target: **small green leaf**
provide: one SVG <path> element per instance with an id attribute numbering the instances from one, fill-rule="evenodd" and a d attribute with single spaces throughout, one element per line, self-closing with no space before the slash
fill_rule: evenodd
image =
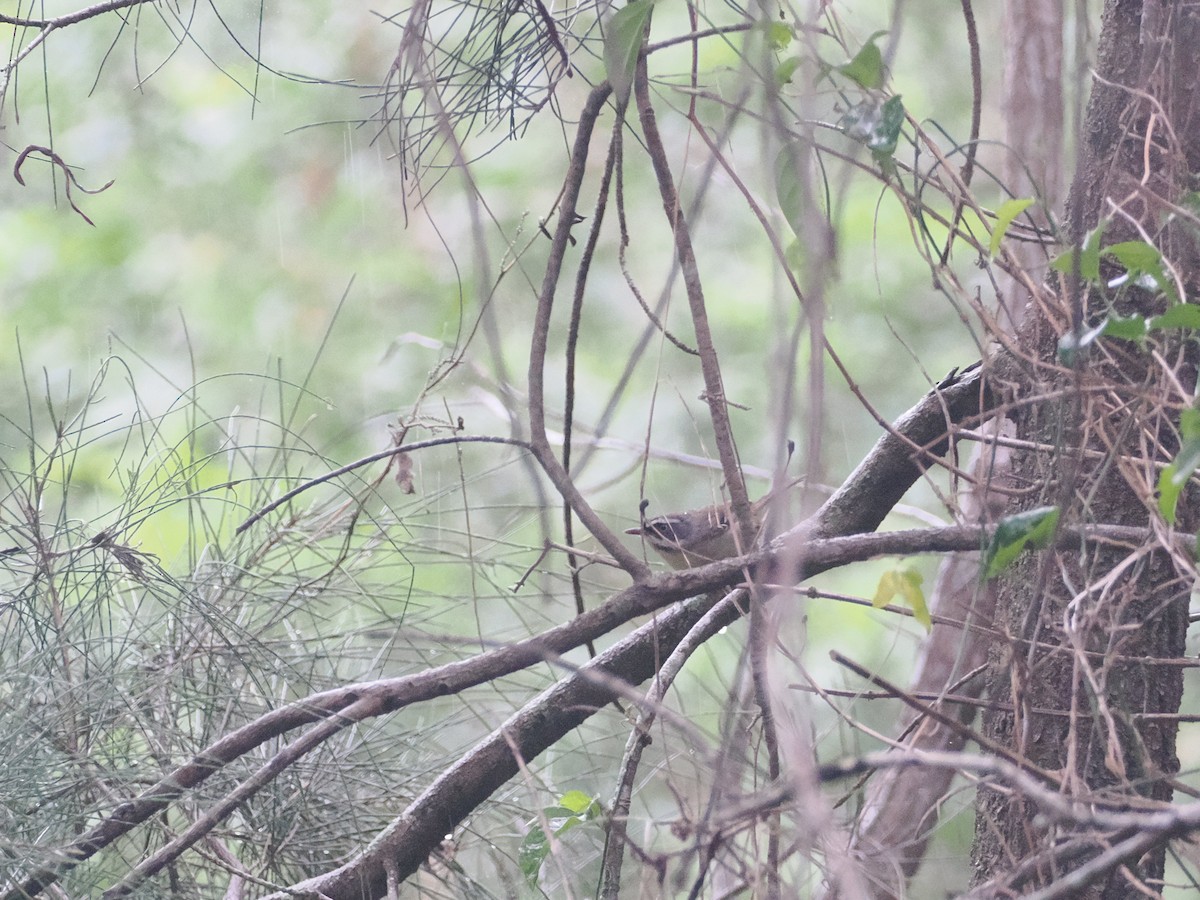
<path id="1" fill-rule="evenodd" d="M 897 570 L 889 570 L 882 575 L 877 586 L 876 591 L 871 601 L 872 607 L 878 609 L 887 606 L 898 592 L 897 580 Z"/>
<path id="2" fill-rule="evenodd" d="M 885 572 L 879 582 L 871 604 L 876 608 L 882 608 L 892 602 L 893 598 L 899 597 L 905 606 L 911 609 L 915 620 L 921 624 L 927 632 L 931 629 L 932 621 L 921 586 L 923 582 L 923 576 L 915 570 L 905 567 Z"/>
<path id="3" fill-rule="evenodd" d="M 1177 505 L 1180 494 L 1200 464 L 1200 411 L 1187 409 L 1181 417 L 1180 430 L 1183 437 L 1183 443 L 1175 459 L 1163 469 L 1159 476 L 1158 485 L 1159 498 L 1157 506 L 1167 523 L 1173 525 L 1176 520 Z"/>
<path id="4" fill-rule="evenodd" d="M 1161 315 L 1152 318 L 1149 324 L 1151 329 L 1200 329 L 1200 306 L 1189 303 L 1182 303 L 1170 307 Z"/>
<path id="5" fill-rule="evenodd" d="M 571 790 L 564 794 L 559 801 L 560 806 L 569 810 L 577 816 L 598 809 L 598 800 L 579 790 Z"/>
<path id="6" fill-rule="evenodd" d="M 1050 262 L 1050 266 L 1053 270 L 1065 273 L 1070 273 L 1074 267 L 1074 261 L 1079 252 L 1074 248 L 1070 248 L 1057 256 Z"/>
<path id="7" fill-rule="evenodd" d="M 561 837 L 569 831 L 580 825 L 585 824 L 588 820 L 580 816 L 574 815 L 563 817 L 557 817 L 554 821 L 555 828 L 554 832 L 555 836 Z"/>
<path id="8" fill-rule="evenodd" d="M 796 235 L 802 234 L 804 211 L 804 192 L 798 176 L 802 164 L 799 147 L 794 144 L 786 144 L 776 158 L 776 194 L 780 211 Z"/>
<path id="9" fill-rule="evenodd" d="M 1104 254 L 1113 256 L 1127 271 L 1127 280 L 1145 289 L 1163 293 L 1172 305 L 1180 302 L 1174 281 L 1168 274 L 1159 250 L 1145 241 L 1128 241 L 1104 247 Z"/>
<path id="10" fill-rule="evenodd" d="M 795 37 L 794 31 L 790 26 L 783 22 L 773 21 L 766 28 L 768 44 L 776 51 L 781 51 L 787 48 L 791 44 Z"/>
<path id="11" fill-rule="evenodd" d="M 1052 538 L 1059 519 L 1059 510 L 1055 507 L 1042 507 L 1004 518 L 999 524 L 985 554 L 984 577 L 991 580 L 1014 563 L 1020 553 L 1028 547 L 1040 548 L 1047 546 Z"/>
<path id="12" fill-rule="evenodd" d="M 848 136 L 865 144 L 879 162 L 889 160 L 895 151 L 905 118 L 905 110 L 900 95 L 895 95 L 880 105 L 877 99 L 870 97 L 850 108 L 842 117 L 839 124 Z"/>
<path id="13" fill-rule="evenodd" d="M 1200 440 L 1200 409 L 1190 408 L 1185 410 L 1181 413 L 1180 420 L 1180 432 L 1185 442 L 1196 440 Z"/>
<path id="14" fill-rule="evenodd" d="M 561 836 L 575 827 L 593 821 L 601 815 L 602 808 L 598 800 L 581 791 L 572 790 L 565 793 L 559 800 L 557 805 L 544 808 L 541 813 L 555 836 Z M 530 827 L 519 849 L 519 868 L 530 886 L 535 885 L 542 864 L 551 851 L 551 843 L 542 825 L 535 821 Z"/>
<path id="15" fill-rule="evenodd" d="M 1078 266 L 1080 276 L 1085 282 L 1099 283 L 1100 241 L 1107 226 L 1107 220 L 1102 220 L 1097 227 L 1090 232 L 1086 238 L 1081 252 L 1077 252 L 1076 248 L 1072 248 L 1051 261 L 1051 269 L 1070 275 L 1074 270 L 1076 257 L 1080 258 Z"/>
<path id="16" fill-rule="evenodd" d="M 518 858 L 520 871 L 530 886 L 536 885 L 538 875 L 541 866 L 550 851 L 550 843 L 540 825 L 534 825 L 528 832 L 520 845 Z"/>
<path id="17" fill-rule="evenodd" d="M 653 9 L 652 0 L 631 0 L 628 4 L 618 10 L 610 22 L 605 36 L 604 55 L 607 78 L 619 102 L 623 102 L 628 98 L 632 85 L 639 54 L 646 36 L 647 25 Z"/>
<path id="18" fill-rule="evenodd" d="M 1001 204 L 996 213 L 996 222 L 993 228 L 989 243 L 989 255 L 994 257 L 999 249 L 1000 244 L 1012 222 L 1035 202 L 1033 198 L 1009 199 Z"/>
<path id="19" fill-rule="evenodd" d="M 1157 268 L 1161 268 L 1161 255 L 1157 248 L 1143 241 L 1128 241 L 1107 246 L 1104 250 L 1105 255 L 1111 255 L 1127 269 L 1142 272 L 1152 272 Z"/>
<path id="20" fill-rule="evenodd" d="M 778 65 L 775 72 L 777 84 L 781 85 L 790 83 L 801 62 L 800 56 L 794 56 L 785 60 Z"/>
<path id="21" fill-rule="evenodd" d="M 881 121 L 867 141 L 867 145 L 877 160 L 883 157 L 890 158 L 894 153 L 897 145 L 900 132 L 905 120 L 905 111 L 900 94 L 891 97 L 883 104 Z"/>
<path id="22" fill-rule="evenodd" d="M 1187 481 L 1187 477 L 1179 477 L 1180 473 L 1178 467 L 1173 463 L 1164 467 L 1160 474 L 1158 482 L 1158 508 L 1165 521 L 1170 525 L 1175 525 L 1178 499 L 1183 487 Z"/>
<path id="23" fill-rule="evenodd" d="M 878 31 L 869 37 L 866 42 L 851 61 L 835 68 L 837 71 L 856 82 L 864 88 L 875 89 L 882 87 L 884 80 L 884 67 L 882 53 L 874 42 L 887 31 Z"/>
<path id="24" fill-rule="evenodd" d="M 1104 320 L 1103 336 L 1133 341 L 1142 341 L 1148 333 L 1148 323 L 1145 317 L 1137 315 L 1126 317 L 1111 315 Z"/>

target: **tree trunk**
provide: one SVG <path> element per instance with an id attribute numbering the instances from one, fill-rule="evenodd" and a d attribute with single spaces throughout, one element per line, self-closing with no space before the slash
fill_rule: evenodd
<path id="1" fill-rule="evenodd" d="M 1100 809 L 1138 808 L 1171 800 L 1182 676 L 1180 667 L 1161 663 L 1183 655 L 1195 562 L 1174 546 L 1154 495 L 1160 468 L 1178 453 L 1178 416 L 1194 402 L 1196 352 L 1174 332 L 1155 330 L 1144 344 L 1103 337 L 1068 355 L 1060 347 L 1090 343 L 1085 334 L 1108 314 L 1151 316 L 1164 312 L 1168 302 L 1161 291 L 1109 283 L 1125 270 L 1105 256 L 1098 281 L 1086 282 L 1087 268 L 1056 276 L 1031 305 L 1019 338 L 1026 357 L 1008 363 L 1002 377 L 1011 386 L 1018 437 L 1047 450 L 1021 452 L 1014 457 L 1014 479 L 1030 490 L 1022 505 L 1059 507 L 1063 524 L 1106 523 L 1151 527 L 1144 545 L 1032 554 L 1002 582 L 988 681 L 990 709 L 984 720 L 984 734 L 1039 771 L 1056 793 Z M 1068 205 L 1066 243 L 1077 244 L 1106 219 L 1102 244 L 1144 240 L 1160 250 L 1183 301 L 1194 295 L 1197 273 L 1196 221 L 1178 213 L 1200 164 L 1200 90 L 1200 10 L 1181 3 L 1109 0 L 1105 7 L 1093 90 L 1080 140 L 1079 164 Z M 1052 883 L 1112 846 L 1116 835 L 1078 824 L 1050 823 L 1028 797 L 983 787 L 979 795 L 973 860 L 976 888 L 980 896 L 1023 894 Z M 1161 888 L 1165 852 L 1161 844 L 1097 873 L 1070 897 L 1142 897 Z M 1179 503 L 1178 530 L 1195 530 L 1194 504 L 1186 493 Z"/>

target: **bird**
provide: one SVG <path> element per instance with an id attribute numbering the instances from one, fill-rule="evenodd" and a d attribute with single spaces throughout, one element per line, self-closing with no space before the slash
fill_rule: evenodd
<path id="1" fill-rule="evenodd" d="M 626 534 L 641 536 L 649 546 L 673 568 L 679 570 L 706 564 L 738 555 L 752 548 L 739 547 L 737 535 L 733 527 L 732 509 L 728 501 L 702 508 L 645 519 L 640 526 L 624 530 Z M 787 490 L 805 480 L 801 477 L 774 491 L 769 492 L 751 504 L 750 510 L 756 536 L 761 531 L 769 504 Z"/>

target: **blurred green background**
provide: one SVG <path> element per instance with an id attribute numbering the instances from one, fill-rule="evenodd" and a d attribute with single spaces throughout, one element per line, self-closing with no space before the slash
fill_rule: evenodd
<path id="1" fill-rule="evenodd" d="M 479 205 L 460 171 L 437 169 L 406 178 L 377 90 L 395 58 L 401 30 L 361 3 L 308 3 L 232 9 L 195 8 L 186 33 L 166 8 L 148 7 L 56 32 L 20 69 L 3 109 L 8 163 L 27 145 L 54 146 L 86 189 L 114 183 L 100 194 L 71 193 L 92 227 L 66 203 L 63 175 L 35 156 L 21 169 L 27 185 L 0 178 L 0 448 L 11 482 L 29 467 L 30 446 L 50 447 L 57 421 L 74 421 L 69 518 L 97 530 L 111 522 L 136 523 L 122 538 L 180 576 L 193 569 L 252 511 L 287 487 L 390 445 L 391 425 L 411 416 L 410 442 L 441 433 L 460 416 L 467 434 L 507 434 L 523 407 L 530 321 L 549 241 L 538 233 L 557 196 L 573 131 L 545 110 L 511 142 L 504 117 L 466 139 Z M 419 454 L 411 498 L 388 478 L 371 495 L 370 512 L 402 523 L 396 558 L 371 565 L 368 541 L 350 593 L 319 595 L 305 613 L 349 631 L 391 621 L 503 641 L 565 619 L 573 608 L 560 558 L 540 564 L 543 520 L 560 530 L 514 450 L 468 447 Z M 909 220 L 876 180 L 835 169 L 837 254 L 826 296 L 826 334 L 877 411 L 892 419 L 951 369 L 977 359 L 976 342 L 915 251 Z M 770 386 L 779 382 L 779 346 L 793 323 L 772 249 L 726 176 L 716 173 L 694 228 L 719 351 L 744 462 L 768 471 L 778 455 Z M 720 491 L 720 470 L 696 468 L 664 456 L 714 457 L 695 361 L 656 341 L 641 362 L 579 484 L 615 528 L 636 523 L 642 448 L 652 448 L 645 489 L 651 513 L 708 503 Z M 900 25 L 892 85 L 914 117 L 966 139 L 971 91 L 961 21 L 937 7 L 909 9 Z M 612 208 L 586 297 L 578 362 L 578 459 L 646 320 L 621 277 Z M 857 683 L 827 661 L 832 646 L 902 682 L 916 653 L 920 627 L 886 613 L 819 600 L 810 603 L 802 645 L 813 677 L 834 688 Z M 836 485 L 871 446 L 880 429 L 832 367 L 813 385 L 802 352 L 794 439 L 804 448 L 805 410 L 824 410 L 819 480 Z M 652 305 L 671 270 L 669 238 L 644 154 L 626 144 L 630 267 Z M 685 198 L 694 196 L 707 159 L 678 116 L 687 96 L 664 90 L 659 111 Z M 775 208 L 772 166 L 754 122 L 743 121 L 727 148 L 760 203 Z M 710 648 L 690 675 L 697 721 L 713 729 L 722 698 L 713 674 L 729 679 L 740 645 Z M 358 662 L 330 658 L 330 682 L 426 664 L 391 647 Z M 561 428 L 563 331 L 573 270 L 567 270 L 549 365 L 553 428 Z M 582 51 L 556 99 L 570 121 L 603 64 Z M 830 754 L 861 748 L 861 738 L 825 709 L 814 709 L 818 743 Z M 882 4 L 856 3 L 838 11 L 852 40 L 890 27 Z M 822 579 L 822 588 L 869 597 L 890 560 Z M 998 41 L 984 45 L 984 135 L 997 134 Z M 737 54 L 714 41 L 702 59 L 718 89 L 737 84 Z M 311 497 L 329 510 L 382 472 L 382 464 Z M 652 73 L 678 83 L 689 59 L 685 49 L 654 61 Z M 218 488 L 248 463 L 270 473 L 250 490 Z M 953 259 L 964 285 L 991 290 L 969 253 Z M 595 603 L 620 581 L 593 566 L 584 584 Z M 685 304 L 676 283 L 668 325 L 690 343 Z M 999 5 L 977 5 L 982 33 L 999 33 Z M 858 718 L 886 730 L 895 710 L 863 706 Z M 607 762 L 563 754 L 558 764 L 603 774 Z M 669 8 L 656 20 L 653 40 L 667 37 L 682 24 Z M 461 351 L 447 377 L 423 395 L 429 373 Z M 933 491 L 924 486 L 910 501 L 944 518 Z M 452 748 L 477 733 L 445 725 L 441 740 Z M 210 518 L 198 529 L 195 507 L 180 498 L 201 498 Z M 704 100 L 700 117 L 717 122 L 722 108 Z M 533 566 L 537 588 L 510 589 Z M 811 114 L 836 118 L 835 99 Z M 932 583 L 933 560 L 913 563 Z M 985 203 L 1001 195 L 983 185 Z"/>

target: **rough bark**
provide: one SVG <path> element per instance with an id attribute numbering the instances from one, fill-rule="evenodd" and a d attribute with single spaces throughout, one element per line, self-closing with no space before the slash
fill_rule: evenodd
<path id="1" fill-rule="evenodd" d="M 1026 506 L 1056 505 L 1065 523 L 1149 524 L 1160 536 L 1143 546 L 1074 553 L 1048 552 L 1028 559 L 1005 582 L 998 597 L 997 628 L 1004 636 L 991 649 L 985 734 L 1044 771 L 1057 774 L 1064 794 L 1108 808 L 1136 808 L 1171 801 L 1171 775 L 1177 770 L 1175 714 L 1183 692 L 1180 668 L 1158 662 L 1183 655 L 1188 599 L 1195 572 L 1192 560 L 1170 553 L 1154 497 L 1158 468 L 1178 450 L 1177 415 L 1192 403 L 1196 355 L 1175 337 L 1157 332 L 1146 346 L 1102 339 L 1068 369 L 1058 355 L 1059 339 L 1069 332 L 1080 334 L 1112 310 L 1099 294 L 1070 274 L 1061 278 L 1056 298 L 1036 306 L 1021 332 L 1027 362 L 1009 367 L 1019 437 L 1054 450 L 1017 453 L 1013 474 L 1030 490 Z M 1181 4 L 1109 0 L 1104 11 L 1097 70 L 1080 149 L 1080 165 L 1068 204 L 1069 231 L 1076 240 L 1107 217 L 1104 245 L 1126 240 L 1151 241 L 1178 272 L 1183 294 L 1194 296 L 1198 258 L 1190 227 L 1168 214 L 1190 189 L 1200 147 L 1197 129 L 1196 53 L 1200 43 L 1198 12 Z M 1052 884 L 1066 871 L 1102 852 L 1112 835 L 1044 824 L 1021 796 L 984 789 L 979 794 L 973 862 L 978 896 L 1007 896 Z M 1162 847 L 1117 866 L 1071 897 L 1143 897 L 1160 888 L 1165 854 Z M 1117 298 L 1117 312 L 1144 315 L 1161 314 L 1167 301 L 1155 291 L 1127 290 Z M 1180 505 L 1179 529 L 1193 529 L 1196 517 L 1186 496 Z M 1105 263 L 1102 281 L 1120 273 Z"/>
<path id="2" fill-rule="evenodd" d="M 1038 201 L 1026 214 L 1039 228 L 1050 229 L 1049 211 L 1058 208 L 1063 190 L 1063 0 L 1011 0 L 1004 5 L 1005 55 L 1002 107 L 1005 129 L 1004 184 L 1011 197 L 1032 197 Z M 922 864 L 942 801 L 953 789 L 955 771 L 900 767 L 875 773 L 869 783 L 848 849 L 877 900 L 903 896 L 907 884 Z M 980 584 L 978 552 L 948 555 L 940 567 L 930 602 L 938 621 L 922 646 L 909 689 L 916 696 L 945 693 L 977 700 L 982 691 L 983 679 L 963 677 L 985 662 L 987 651 L 986 629 L 974 627 L 994 620 L 995 584 Z M 1009 479 L 1010 453 L 1003 447 L 981 445 L 967 465 L 974 481 L 964 484 L 958 495 L 959 522 L 978 524 L 996 523 L 1007 511 L 1007 490 Z M 905 751 L 963 750 L 965 733 L 909 711 L 894 729 Z M 1029 305 L 1029 293 L 1021 281 L 1001 276 L 996 322 L 1010 334 L 1018 328 Z M 1051 255 L 1050 242 L 1024 241 L 1009 248 L 1016 262 L 1037 282 L 1044 280 Z M 969 727 L 975 718 L 974 706 L 945 707 Z M 983 430 L 1011 438 L 1012 422 L 999 418 Z"/>

